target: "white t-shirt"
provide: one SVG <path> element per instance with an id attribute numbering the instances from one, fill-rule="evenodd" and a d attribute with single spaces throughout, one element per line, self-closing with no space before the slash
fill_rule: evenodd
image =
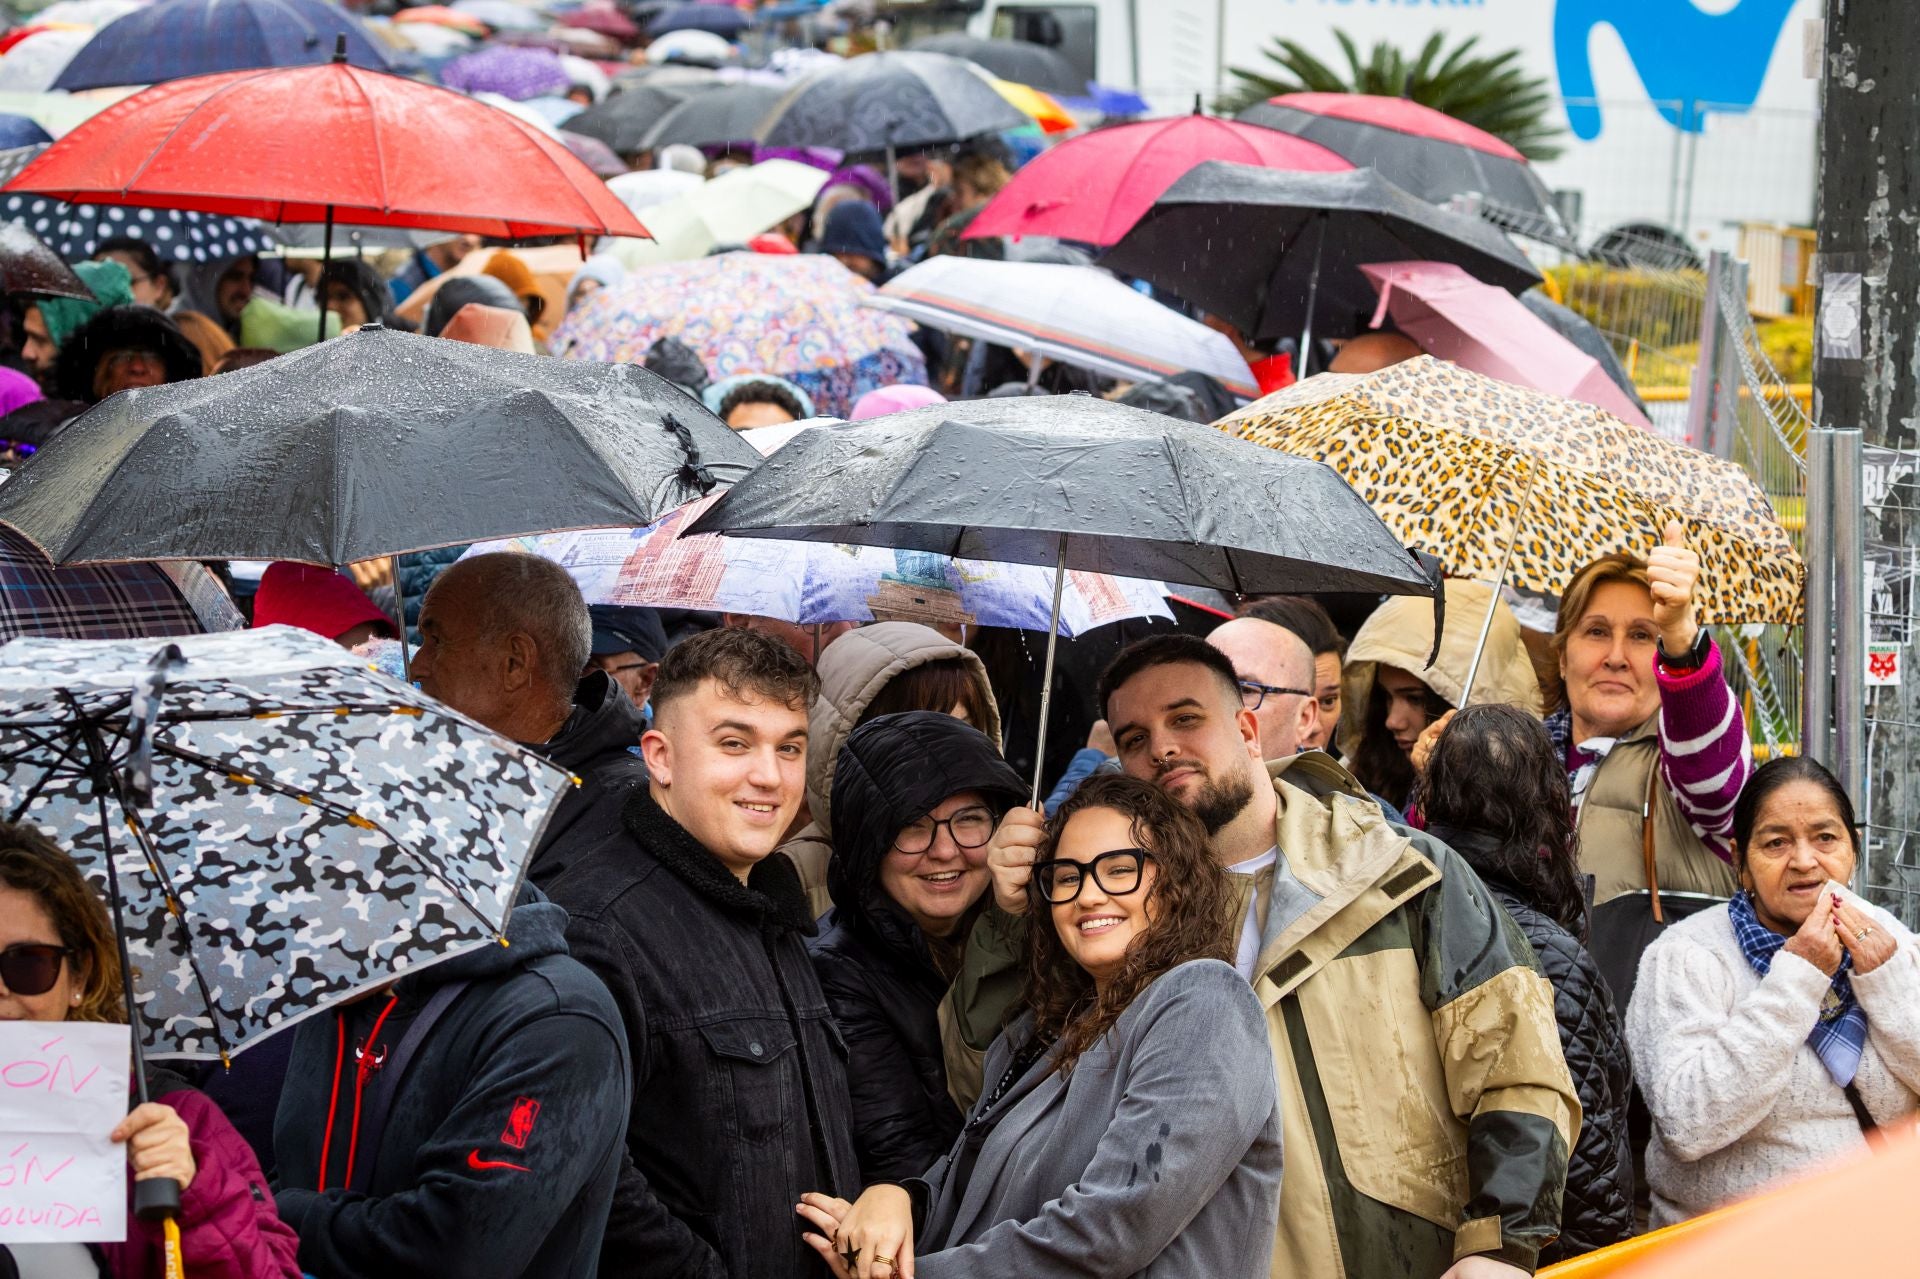
<path id="1" fill-rule="evenodd" d="M 1247 981 L 1252 982 L 1254 966 L 1259 956 L 1261 940 L 1258 918 L 1258 894 L 1254 892 L 1249 894 L 1247 909 L 1240 931 L 1234 966 Z M 1258 855 L 1227 867 L 1229 873 L 1253 876 L 1277 862 L 1278 851 L 1277 845 Z"/>

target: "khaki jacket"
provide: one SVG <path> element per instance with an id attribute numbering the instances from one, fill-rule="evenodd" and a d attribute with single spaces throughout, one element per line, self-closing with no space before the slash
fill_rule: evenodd
<path id="1" fill-rule="evenodd" d="M 1721 898 L 1730 897 L 1737 887 L 1733 870 L 1702 841 L 1674 799 L 1658 768 L 1660 749 L 1657 714 L 1621 738 L 1596 769 L 1579 812 L 1577 833 L 1580 870 L 1594 875 L 1596 906 L 1624 894 L 1648 889 L 1643 842 L 1643 813 L 1652 817 L 1656 875 L 1661 891 L 1705 894 Z"/>

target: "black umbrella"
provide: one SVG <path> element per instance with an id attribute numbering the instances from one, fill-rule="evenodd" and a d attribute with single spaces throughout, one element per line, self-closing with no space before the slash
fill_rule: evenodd
<path id="1" fill-rule="evenodd" d="M 733 39 L 753 24 L 753 16 L 729 5 L 698 3 L 686 3 L 664 10 L 649 20 L 647 28 L 649 35 L 655 37 L 682 30 L 697 30 Z"/>
<path id="2" fill-rule="evenodd" d="M 910 50 L 939 53 L 966 59 L 982 67 L 998 78 L 1025 84 L 1053 94 L 1084 96 L 1087 92 L 1087 77 L 1079 72 L 1070 61 L 1050 47 L 1021 40 L 980 38 L 957 31 L 915 40 L 907 46 Z"/>
<path id="3" fill-rule="evenodd" d="M 422 250 L 458 237 L 450 232 L 340 223 L 332 227 L 333 256 L 350 256 L 395 249 L 412 251 Z M 326 248 L 324 224 L 281 224 L 273 230 L 282 248 L 298 254 L 323 252 Z"/>
<path id="4" fill-rule="evenodd" d="M 655 150 L 675 143 L 696 146 L 724 146 L 751 141 L 768 115 L 786 94 L 784 87 L 741 83 L 730 84 L 688 97 L 662 115 L 641 139 L 640 148 Z"/>
<path id="5" fill-rule="evenodd" d="M 907 51 L 881 53 L 849 59 L 841 66 L 793 87 L 763 124 L 757 140 L 768 146 L 829 147 L 856 154 L 885 154 L 890 165 L 899 150 L 959 142 L 976 136 L 1025 127 L 1031 120 L 1005 100 L 970 62 L 945 54 Z"/>
<path id="6" fill-rule="evenodd" d="M 1482 281 L 1519 293 L 1540 282 L 1540 274 L 1502 232 L 1474 217 L 1441 209 L 1405 192 L 1369 168 L 1329 173 L 1285 171 L 1209 160 L 1182 176 L 1101 260 L 1103 266 L 1141 278 L 1231 322 L 1256 342 L 1299 333 L 1303 356 L 1315 329 L 1331 329 L 1334 336 L 1350 335 L 1377 305 L 1374 288 L 1357 267 L 1370 262 L 1424 260 L 1455 263 Z"/>
<path id="7" fill-rule="evenodd" d="M 1072 569 L 1211 586 L 1239 593 L 1349 591 L 1434 595 L 1431 576 L 1336 472 L 1321 464 L 1245 443 L 1212 429 L 1084 395 L 977 400 L 893 414 L 853 428 L 802 432 L 722 497 L 685 531 L 875 545 L 975 559 L 1056 566 L 1056 596 L 1040 719 L 1047 718 L 1062 571 Z M 1044 758 L 1044 726 L 1036 760 Z"/>
<path id="8" fill-rule="evenodd" d="M 660 120 L 688 99 L 711 89 L 709 84 L 683 81 L 664 83 L 646 81 L 624 87 L 604 102 L 566 120 L 566 130 L 603 142 L 619 154 L 629 155 L 647 148 L 646 135 Z"/>
<path id="9" fill-rule="evenodd" d="M 753 468 L 758 453 L 687 395 L 637 366 L 561 361 L 386 330 L 376 325 L 245 370 L 112 396 L 74 421 L 0 488 L 0 517 L 61 563 L 167 559 L 282 559 L 334 565 L 479 540 L 570 528 L 640 526 Z"/>
<path id="10" fill-rule="evenodd" d="M 1286 95 L 1250 106 L 1238 115 L 1239 120 L 1303 137 L 1323 145 L 1358 166 L 1374 168 L 1394 184 L 1432 203 L 1444 203 L 1461 196 L 1478 198 L 1483 217 L 1517 232 L 1564 246 L 1572 244 L 1549 191 L 1522 153 L 1501 139 L 1433 109 L 1405 99 L 1372 95 L 1303 93 Z"/>
<path id="11" fill-rule="evenodd" d="M 0 292 L 93 300 L 94 295 L 63 259 L 19 221 L 0 225 Z"/>

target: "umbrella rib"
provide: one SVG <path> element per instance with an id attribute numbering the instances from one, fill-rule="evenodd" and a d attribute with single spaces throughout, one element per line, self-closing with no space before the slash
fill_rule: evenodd
<path id="1" fill-rule="evenodd" d="M 189 121 L 221 97 L 243 84 L 270 72 L 274 68 L 263 68 L 260 72 L 234 81 L 222 86 L 209 95 L 181 117 L 168 131 L 166 139 L 145 157 L 118 192 L 123 196 L 127 195 L 144 175 L 156 157 L 165 152 L 175 136 L 183 130 Z"/>
<path id="2" fill-rule="evenodd" d="M 411 857 L 465 909 L 498 938 L 504 934 L 504 926 L 493 923 L 450 882 L 428 856 L 397 836 L 384 825 L 365 817 L 341 804 L 287 785 L 263 774 L 240 772 L 234 767 L 195 751 L 156 739 L 153 744 L 156 751 L 223 775 L 240 785 L 254 785 L 288 796 L 305 805 L 310 805 L 357 828 L 373 830 L 384 836 L 393 848 Z"/>

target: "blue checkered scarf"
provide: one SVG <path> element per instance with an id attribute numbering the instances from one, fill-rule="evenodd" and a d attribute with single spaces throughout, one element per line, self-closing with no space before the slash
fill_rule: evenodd
<path id="1" fill-rule="evenodd" d="M 1866 1015 L 1853 994 L 1849 974 L 1852 967 L 1852 955 L 1843 951 L 1841 963 L 1823 1000 L 1820 1017 L 1807 1039 L 1837 1085 L 1844 1088 L 1853 1081 L 1863 1053 L 1868 1027 Z M 1748 890 L 1735 893 L 1728 906 L 1733 928 L 1742 951 L 1754 971 L 1764 977 L 1769 971 L 1774 958 L 1788 939 L 1759 923 Z"/>

